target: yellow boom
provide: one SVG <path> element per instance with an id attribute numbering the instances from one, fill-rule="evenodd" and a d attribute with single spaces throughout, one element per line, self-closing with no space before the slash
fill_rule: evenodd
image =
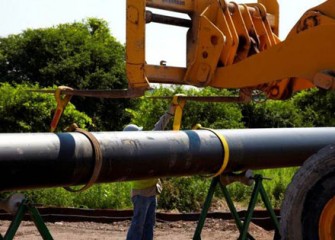
<path id="1" fill-rule="evenodd" d="M 279 14 L 279 8 L 276 0 L 262 0 L 254 4 L 243 4 L 229 3 L 223 0 L 127 0 L 127 29 L 126 33 L 127 73 L 129 88 L 144 91 L 149 88 L 150 83 L 161 83 L 184 84 L 202 87 L 207 86 L 218 88 L 231 88 L 240 89 L 240 94 L 243 99 L 250 99 L 253 90 L 262 90 L 270 99 L 284 99 L 291 96 L 293 92 L 317 86 L 326 89 L 334 89 L 335 53 L 335 0 L 330 0 L 307 11 L 290 32 L 286 40 L 281 42 L 278 38 Z M 176 25 L 189 28 L 187 35 L 187 68 L 166 66 L 165 64 L 157 65 L 147 65 L 145 57 L 145 30 L 148 22 L 157 22 L 165 24 Z M 171 17 L 151 13 L 146 7 L 161 9 L 176 12 L 186 13 L 190 18 L 190 20 Z"/>

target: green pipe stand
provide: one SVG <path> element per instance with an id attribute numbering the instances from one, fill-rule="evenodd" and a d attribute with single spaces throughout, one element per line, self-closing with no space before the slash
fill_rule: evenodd
<path id="1" fill-rule="evenodd" d="M 7 231 L 3 237 L 0 233 L 0 239 L 3 240 L 12 240 L 14 237 L 26 213 L 28 213 L 33 221 L 39 232 L 44 240 L 53 240 L 53 239 L 39 212 L 37 208 L 28 199 L 24 199 L 20 204 L 16 213 Z"/>
<path id="2" fill-rule="evenodd" d="M 251 221 L 253 212 L 257 201 L 258 194 L 260 194 L 263 201 L 273 223 L 275 227 L 275 239 L 279 238 L 279 223 L 262 183 L 264 178 L 260 175 L 256 175 L 252 178 L 255 182 L 248 208 L 246 215 L 242 224 L 241 219 L 236 209 L 228 191 L 225 185 L 221 184 L 219 176 L 212 179 L 205 202 L 192 240 L 201 240 L 201 232 L 203 228 L 207 214 L 211 204 L 215 190 L 216 186 L 219 184 L 224 196 L 231 213 L 235 221 L 235 223 L 240 233 L 239 240 L 245 240 L 247 239 L 254 240 L 253 236 L 247 232 Z"/>

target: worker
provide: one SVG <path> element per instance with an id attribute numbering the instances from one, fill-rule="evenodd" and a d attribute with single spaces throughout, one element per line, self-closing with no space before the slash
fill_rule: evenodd
<path id="1" fill-rule="evenodd" d="M 149 240 L 153 239 L 153 232 L 155 224 L 156 216 L 156 208 L 157 202 L 156 195 L 160 193 L 162 189 L 159 179 L 152 179 L 133 181 L 132 184 L 131 197 L 133 205 L 134 211 L 132 221 L 129 229 L 127 235 L 127 240 Z M 154 130 L 164 130 L 170 120 L 174 116 L 175 110 L 175 105 L 171 104 L 168 111 L 164 115 L 160 117 L 159 121 L 155 125 Z M 143 128 L 133 124 L 130 124 L 125 127 L 123 131 L 141 131 Z"/>

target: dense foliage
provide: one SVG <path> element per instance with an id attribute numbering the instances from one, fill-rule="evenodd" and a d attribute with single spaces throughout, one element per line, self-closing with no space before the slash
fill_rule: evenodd
<path id="1" fill-rule="evenodd" d="M 7 83 L 2 83 L 0 86 L 0 132 L 46 132 L 50 131 L 50 125 L 53 114 L 53 109 L 55 109 L 56 105 L 53 95 L 30 92 L 30 90 L 34 90 L 39 89 L 39 85 L 29 86 L 25 84 L 20 84 L 13 86 Z M 59 126 L 65 127 L 70 125 L 71 123 L 75 122 L 82 128 L 86 128 L 92 124 L 92 120 L 84 113 L 77 110 L 73 104 L 69 104 L 64 113 L 60 121 Z"/>
<path id="2" fill-rule="evenodd" d="M 184 107 L 183 112 L 182 129 L 191 129 L 194 125 L 199 123 L 203 126 L 217 129 L 234 128 L 243 128 L 242 117 L 240 107 L 236 104 L 199 102 L 189 101 Z M 142 98 L 138 103 L 134 109 L 128 109 L 126 110 L 132 114 L 132 121 L 133 123 L 144 127 L 144 129 L 148 130 L 152 129 L 154 125 L 165 111 L 167 111 L 170 104 L 171 99 L 164 100 L 156 98 L 162 96 L 172 96 L 176 94 L 183 94 L 189 96 L 228 96 L 231 94 L 226 90 L 222 90 L 207 88 L 201 90 L 197 89 L 186 89 L 179 87 L 163 88 L 162 86 L 155 89 L 152 93 L 147 93 L 146 98 Z M 171 123 L 167 129 L 171 129 Z"/>
<path id="3" fill-rule="evenodd" d="M 34 202 L 40 203 L 49 206 L 62 206 L 86 208 L 100 208 L 123 209 L 131 207 L 130 190 L 130 183 L 114 183 L 112 184 L 102 184 L 96 185 L 89 189 L 83 192 L 77 193 L 72 193 L 62 188 L 54 188 L 37 190 L 33 190 L 25 191 L 24 194 Z"/>
<path id="4" fill-rule="evenodd" d="M 117 42 L 111 34 L 105 21 L 93 18 L 81 23 L 63 24 L 55 27 L 35 30 L 29 29 L 18 35 L 11 35 L 5 38 L 0 38 L 0 82 L 17 83 L 29 83 L 33 84 L 38 83 L 40 87 L 47 87 L 64 85 L 78 89 L 113 89 L 126 88 L 127 84 L 125 74 L 125 53 L 124 46 Z M 71 100 L 78 110 L 82 111 L 92 117 L 94 125 L 90 126 L 96 126 L 96 130 L 113 130 L 120 129 L 125 123 L 129 121 L 129 117 L 125 115 L 123 109 L 131 106 L 129 100 L 117 100 L 82 98 L 76 97 Z"/>

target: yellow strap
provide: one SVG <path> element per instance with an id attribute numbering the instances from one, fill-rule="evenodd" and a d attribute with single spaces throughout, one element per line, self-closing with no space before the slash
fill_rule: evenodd
<path id="1" fill-rule="evenodd" d="M 192 128 L 195 129 L 201 129 L 210 131 L 216 135 L 220 141 L 222 145 L 224 152 L 224 157 L 222 165 L 218 172 L 213 175 L 212 177 L 216 177 L 222 174 L 226 168 L 228 164 L 229 160 L 229 146 L 227 141 L 224 136 L 217 131 L 213 129 L 209 128 L 206 128 L 202 127 L 199 123 Z"/>
<path id="2" fill-rule="evenodd" d="M 175 94 L 172 100 L 172 104 L 176 106 L 174 118 L 173 125 L 173 130 L 176 131 L 180 130 L 182 117 L 183 109 L 184 106 L 187 100 L 179 99 L 178 100 L 179 96 L 186 96 L 182 94 Z"/>
<path id="3" fill-rule="evenodd" d="M 71 90 L 73 89 L 65 86 L 59 86 L 56 90 L 54 95 L 57 103 L 57 106 L 52 120 L 50 126 L 50 131 L 53 132 L 56 130 L 58 123 L 63 112 L 65 108 L 69 102 L 72 96 L 73 95 L 65 95 L 63 98 L 61 95 L 61 91 L 67 89 L 67 90 Z"/>

